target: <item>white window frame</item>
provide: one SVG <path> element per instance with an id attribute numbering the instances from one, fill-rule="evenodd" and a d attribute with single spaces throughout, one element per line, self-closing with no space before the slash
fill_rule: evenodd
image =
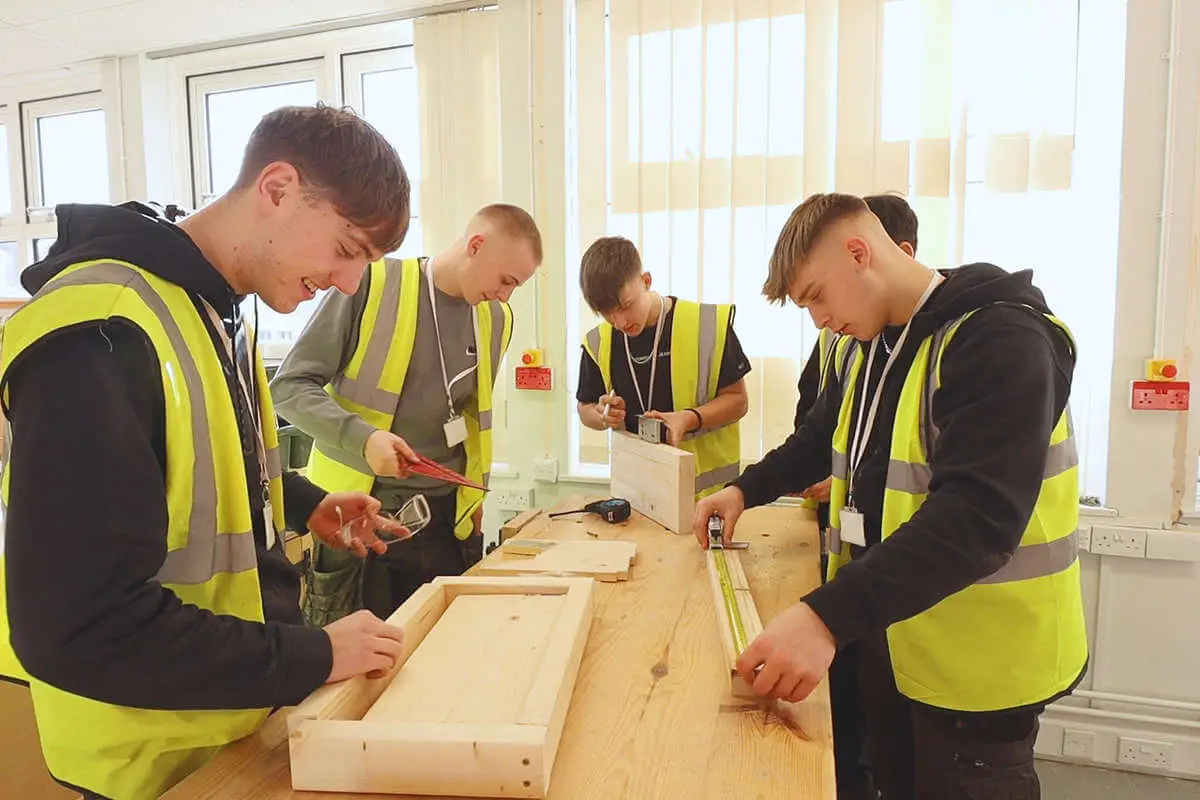
<path id="1" fill-rule="evenodd" d="M 211 182 L 208 139 L 207 96 L 211 94 L 304 82 L 315 81 L 318 99 L 330 102 L 328 79 L 322 58 L 318 56 L 309 59 L 186 77 L 187 84 L 192 161 L 192 200 L 195 208 L 199 208 L 215 195 Z"/>
<path id="2" fill-rule="evenodd" d="M 0 214 L 0 240 L 9 241 L 7 232 L 10 225 L 19 225 L 24 221 L 23 206 L 23 187 L 21 153 L 20 118 L 16 105 L 0 102 L 0 125 L 4 125 L 10 182 L 9 192 L 10 210 L 7 214 Z"/>
<path id="3" fill-rule="evenodd" d="M 42 195 L 42 180 L 38 120 L 42 118 L 96 110 L 104 112 L 106 122 L 106 150 L 109 154 L 109 201 L 119 200 L 122 189 L 122 181 L 118 165 L 113 163 L 111 143 L 107 139 L 112 134 L 108 116 L 120 110 L 110 108 L 102 91 L 97 90 L 57 97 L 22 102 L 20 112 L 25 182 L 26 216 L 29 223 L 54 222 L 54 208 L 47 205 Z"/>
<path id="4" fill-rule="evenodd" d="M 341 91 L 344 104 L 351 107 L 361 116 L 366 116 L 362 88 L 362 79 L 366 74 L 404 69 L 416 69 L 414 46 L 410 43 L 403 45 L 383 49 L 342 53 L 340 57 Z M 420 225 L 419 206 L 417 195 L 420 187 L 414 187 L 411 206 L 414 211 L 411 215 L 409 228 L 410 232 Z"/>

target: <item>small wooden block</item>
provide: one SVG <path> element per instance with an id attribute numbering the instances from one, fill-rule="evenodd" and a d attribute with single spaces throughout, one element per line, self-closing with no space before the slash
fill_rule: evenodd
<path id="1" fill-rule="evenodd" d="M 691 530 L 695 501 L 695 459 L 692 453 L 661 443 L 650 443 L 626 432 L 615 432 L 612 438 L 611 453 L 611 489 L 613 496 L 628 499 L 634 509 L 676 533 L 685 533 Z"/>
<path id="2" fill-rule="evenodd" d="M 505 555 L 520 555 L 537 556 L 558 544 L 553 540 L 521 538 L 507 541 L 501 546 L 501 553 Z"/>
<path id="3" fill-rule="evenodd" d="M 716 617 L 721 637 L 725 661 L 730 679 L 730 695 L 739 698 L 757 698 L 751 687 L 743 681 L 736 669 L 736 663 L 741 654 L 735 646 L 732 625 L 721 588 L 719 572 L 713 550 L 707 550 L 705 554 Z M 762 631 L 761 620 L 754 601 L 737 551 L 723 550 L 733 590 L 734 599 L 739 609 L 747 644 L 753 641 Z"/>
<path id="4" fill-rule="evenodd" d="M 319 689 L 288 715 L 290 770 L 293 790 L 486 797 L 546 797 L 562 728 L 593 617 L 593 581 L 585 578 L 485 578 L 473 577 L 438 578 L 420 588 L 388 621 L 406 631 L 401 655 L 389 676 L 379 679 L 355 678 Z"/>
<path id="5" fill-rule="evenodd" d="M 530 509 L 519 514 L 501 527 L 499 540 L 502 544 L 518 533 L 531 522 L 542 514 L 542 509 Z"/>
<path id="6" fill-rule="evenodd" d="M 476 573 L 487 575 L 508 575 L 538 573 L 587 576 L 606 582 L 628 580 L 631 564 L 636 558 L 637 547 L 634 542 L 615 540 L 584 540 L 562 541 L 540 540 L 516 540 L 506 543 L 501 550 L 501 556 L 511 552 L 510 548 L 515 544 L 519 552 L 530 553 L 536 550 L 537 554 L 532 559 L 524 557 L 505 559 L 489 558 L 477 565 Z"/>

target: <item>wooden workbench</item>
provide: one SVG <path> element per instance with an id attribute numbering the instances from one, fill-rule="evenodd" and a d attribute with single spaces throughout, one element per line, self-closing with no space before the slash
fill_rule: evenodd
<path id="1" fill-rule="evenodd" d="M 636 541 L 639 552 L 629 582 L 596 584 L 596 613 L 574 691 L 550 785 L 550 797 L 556 800 L 676 798 L 834 800 L 835 786 L 827 683 L 823 682 L 805 702 L 784 709 L 788 722 L 754 704 L 728 698 L 722 651 L 704 558 L 693 537 L 676 535 L 635 513 L 633 520 L 610 526 L 594 517 L 549 520 L 543 515 L 521 530 L 520 537 L 566 539 L 587 537 L 589 528 L 601 537 Z M 768 507 L 748 511 L 738 524 L 737 537 L 752 543 L 740 556 L 764 624 L 819 583 L 817 533 L 812 512 L 796 508 Z M 165 796 L 165 800 L 256 800 L 366 798 L 393 800 L 398 796 L 295 792 L 290 789 L 285 713 L 275 713 L 259 732 L 231 746 Z"/>

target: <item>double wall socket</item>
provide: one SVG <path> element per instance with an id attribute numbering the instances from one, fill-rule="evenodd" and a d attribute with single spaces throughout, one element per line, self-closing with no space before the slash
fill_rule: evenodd
<path id="1" fill-rule="evenodd" d="M 1125 737 L 1120 737 L 1118 745 L 1118 763 L 1134 765 L 1156 769 L 1170 769 L 1172 758 L 1173 744 L 1166 742 Z"/>
<path id="2" fill-rule="evenodd" d="M 526 489 L 518 488 L 510 488 L 508 489 L 498 489 L 490 492 L 491 498 L 495 503 L 497 509 L 505 511 L 514 511 L 518 512 L 528 510 L 534 506 L 534 491 L 531 487 Z"/>
<path id="3" fill-rule="evenodd" d="M 1091 530 L 1090 553 L 1101 555 L 1112 555 L 1136 558 L 1146 558 L 1147 531 L 1143 529 L 1097 525 L 1093 525 Z"/>

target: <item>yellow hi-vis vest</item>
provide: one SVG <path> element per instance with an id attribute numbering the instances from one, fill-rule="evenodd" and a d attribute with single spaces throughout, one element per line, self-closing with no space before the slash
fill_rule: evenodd
<path id="1" fill-rule="evenodd" d="M 734 317 L 734 307 L 730 304 L 716 305 L 677 300 L 675 305 L 670 348 L 672 399 L 675 410 L 701 406 L 717 396 L 720 369 L 725 350 L 727 335 Z M 697 500 L 717 491 L 740 475 L 740 427 L 737 421 L 718 428 L 691 432 L 684 437 L 679 447 L 694 454 L 696 465 L 695 495 Z M 612 354 L 613 326 L 605 321 L 585 335 L 583 346 L 600 370 L 607 392 L 612 392 Z"/>
<path id="2" fill-rule="evenodd" d="M 236 413 L 217 351 L 204 320 L 184 289 L 131 264 L 101 259 L 72 265 L 47 284 L 5 324 L 0 355 L 0 383 L 7 399 L 9 371 L 27 349 L 46 336 L 73 326 L 119 318 L 137 325 L 149 337 L 159 360 L 165 397 L 167 554 L 154 580 L 187 603 L 220 614 L 258 622 L 264 621 L 251 510 Z M 270 709 L 177 711 L 149 710 L 115 705 L 75 695 L 34 678 L 28 678 L 43 752 L 50 772 L 60 780 L 118 800 L 154 799 L 207 761 L 222 746 L 254 731 L 266 718 Z M 284 528 L 283 503 L 274 412 L 261 359 L 256 365 L 264 443 L 268 451 L 269 489 L 277 535 Z M 3 496 L 8 505 L 11 474 L 22 466 L 10 460 L 3 474 Z M 0 644 L 5 664 L 15 661 L 6 629 Z M 0 595 L 0 620 L 7 620 L 4 595 Z M 19 417 L 10 428 L 15 437 L 21 435 Z M 34 535 L 32 531 L 9 531 L 9 535 Z"/>
<path id="3" fill-rule="evenodd" d="M 824 392 L 830 378 L 840 384 L 848 367 L 848 355 L 853 337 L 836 333 L 826 328 L 820 328 L 818 335 L 818 364 L 819 372 L 817 396 Z M 814 510 L 818 508 L 818 500 L 806 497 L 801 503 L 802 507 Z"/>
<path id="4" fill-rule="evenodd" d="M 411 359 L 419 311 L 421 271 L 418 259 L 395 260 L 383 259 L 370 264 L 368 295 L 360 323 L 358 344 L 345 371 L 325 389 L 346 410 L 358 415 L 377 429 L 390 431 Z M 508 348 L 512 327 L 512 313 L 509 304 L 491 300 L 473 307 L 478 362 L 476 367 L 477 391 L 464 412 L 468 435 L 464 444 L 466 453 L 466 477 L 488 486 L 492 459 L 492 403 L 493 381 Z M 342 450 L 317 440 L 312 448 L 307 477 L 329 492 L 356 491 L 370 493 L 376 477 L 351 464 Z M 484 491 L 460 486 L 457 491 L 455 536 L 466 540 L 474 530 L 472 516 L 484 501 Z"/>
<path id="5" fill-rule="evenodd" d="M 1084 668 L 1087 652 L 1076 535 L 1079 503 L 1077 453 L 1068 410 L 1064 410 L 1051 434 L 1041 490 L 1017 551 L 1001 569 L 916 615 L 889 627 L 887 635 L 895 679 L 901 694 L 925 704 L 958 711 L 993 711 L 1042 702 L 1069 688 Z M 932 398 L 941 384 L 940 365 L 946 347 L 971 312 L 947 323 L 921 343 L 904 382 L 892 430 L 889 465 L 885 485 L 881 537 L 888 537 L 916 513 L 928 495 L 931 471 L 927 456 L 940 433 L 932 422 Z M 850 425 L 855 383 L 864 363 L 860 348 L 848 376 L 833 442 L 833 481 L 831 490 L 829 580 L 850 560 L 850 547 L 840 542 L 840 512 L 846 501 Z M 1065 323 L 1047 314 L 1046 319 L 1072 338 Z"/>

